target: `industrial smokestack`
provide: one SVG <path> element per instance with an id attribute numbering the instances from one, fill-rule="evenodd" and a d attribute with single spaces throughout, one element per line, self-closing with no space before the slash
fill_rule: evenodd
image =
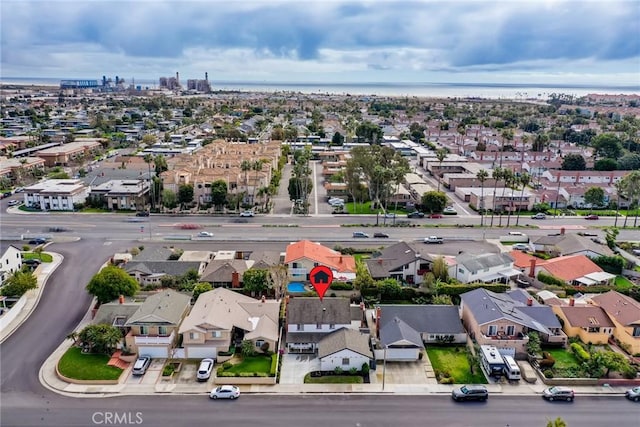
<path id="1" fill-rule="evenodd" d="M 205 72 L 205 81 L 208 81 L 208 72 Z"/>
<path id="2" fill-rule="evenodd" d="M 176 72 L 176 80 L 179 85 L 179 72 Z"/>

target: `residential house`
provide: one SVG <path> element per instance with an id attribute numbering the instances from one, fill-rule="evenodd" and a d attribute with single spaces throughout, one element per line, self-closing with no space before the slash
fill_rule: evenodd
<path id="1" fill-rule="evenodd" d="M 123 267 L 128 274 L 136 279 L 141 286 L 154 285 L 158 286 L 162 283 L 162 278 L 166 276 L 179 277 L 183 276 L 188 272 L 192 270 L 196 271 L 199 276 L 204 272 L 204 262 L 179 261 L 175 260 L 169 261 L 140 261 L 136 259 L 126 263 Z"/>
<path id="2" fill-rule="evenodd" d="M 404 283 L 413 284 L 420 284 L 423 280 L 423 276 L 426 272 L 430 271 L 433 261 L 432 257 L 424 253 L 420 250 L 420 246 L 414 245 L 402 241 L 383 249 L 372 258 L 366 260 L 365 263 L 373 279 L 378 280 L 388 278 L 394 278 Z"/>
<path id="3" fill-rule="evenodd" d="M 605 272 L 588 257 L 584 255 L 575 255 L 573 256 L 565 256 L 551 259 L 541 262 L 536 268 L 536 275 L 541 272 L 560 279 L 572 285 L 577 286 L 608 285 L 612 283 L 616 276 L 612 274 Z"/>
<path id="4" fill-rule="evenodd" d="M 507 282 L 512 278 L 517 277 L 522 272 L 513 268 L 513 259 L 508 253 L 493 253 L 473 254 L 464 252 L 455 257 L 455 263 L 449 266 L 449 276 L 463 283 L 483 282 L 487 283 L 496 282 Z"/>
<path id="5" fill-rule="evenodd" d="M 130 330 L 130 327 L 125 326 L 129 318 L 139 309 L 143 302 L 132 300 L 134 299 L 129 298 L 122 297 L 117 300 L 107 303 L 102 303 L 94 314 L 92 320 L 93 324 L 107 324 L 119 328 L 125 337 Z"/>
<path id="6" fill-rule="evenodd" d="M 15 272 L 20 270 L 22 267 L 22 257 L 21 250 L 12 245 L 4 246 L 6 245 L 0 245 L 0 286 L 2 286 L 7 279 Z"/>
<path id="7" fill-rule="evenodd" d="M 244 272 L 251 268 L 254 263 L 252 260 L 236 259 L 218 259 L 217 255 L 207 266 L 202 275 L 200 281 L 210 283 L 215 287 L 238 288 L 242 286 L 242 279 Z"/>
<path id="8" fill-rule="evenodd" d="M 49 179 L 24 188 L 24 202 L 26 207 L 44 210 L 65 210 L 69 211 L 74 210 L 75 205 L 84 203 L 89 193 L 89 190 L 80 179 Z"/>
<path id="9" fill-rule="evenodd" d="M 566 345 L 567 338 L 551 307 L 541 305 L 520 288 L 506 293 L 499 294 L 481 288 L 461 294 L 460 316 L 465 327 L 470 336 L 480 345 L 493 345 L 498 348 L 513 349 L 520 355 L 526 354 L 526 346 L 529 340 L 527 334 L 531 331 L 538 332 L 543 343 L 550 345 Z"/>
<path id="10" fill-rule="evenodd" d="M 613 336 L 620 342 L 622 347 L 629 353 L 635 355 L 640 353 L 640 303 L 632 298 L 615 291 L 610 291 L 606 293 L 594 296 L 590 300 L 605 311 L 614 324 Z"/>
<path id="11" fill-rule="evenodd" d="M 173 348 L 177 342 L 178 328 L 190 309 L 191 296 L 168 289 L 164 289 L 159 292 L 149 296 L 145 300 L 135 312 L 126 322 L 123 327 L 131 328 L 125 337 L 126 348 L 138 354 L 159 358 L 173 358 Z"/>
<path id="12" fill-rule="evenodd" d="M 579 305 L 574 305 L 572 300 L 569 305 L 552 306 L 553 310 L 563 322 L 563 330 L 567 336 L 579 338 L 583 343 L 598 344 L 606 344 L 611 336 L 615 327 L 615 325 L 605 311 L 600 307 L 585 304 Z"/>
<path id="13" fill-rule="evenodd" d="M 359 331 L 347 328 L 343 328 L 328 334 L 321 338 L 318 344 L 318 355 L 321 371 L 334 371 L 337 367 L 346 372 L 352 369 L 362 370 L 363 364 L 369 366 L 372 362 L 373 358 L 373 354 L 370 347 L 369 340 L 370 336 Z"/>
<path id="14" fill-rule="evenodd" d="M 190 313 L 185 319 L 180 327 L 179 332 L 183 338 L 182 344 L 185 351 L 185 358 L 202 358 L 207 357 L 216 358 L 220 352 L 228 352 L 231 346 L 239 347 L 244 339 L 251 341 L 256 351 L 273 350 L 278 348 L 280 302 L 275 300 L 257 300 L 235 291 L 223 288 L 216 289 L 200 294 Z"/>
<path id="15" fill-rule="evenodd" d="M 565 234 L 562 229 L 559 234 L 543 236 L 537 239 L 532 242 L 536 251 L 552 254 L 556 256 L 573 255 L 585 255 L 590 258 L 594 258 L 600 256 L 613 256 L 612 250 L 605 245 L 597 243 L 586 237 L 573 234 Z"/>
<path id="16" fill-rule="evenodd" d="M 361 326 L 363 314 L 360 306 L 351 306 L 349 300 L 344 298 L 325 298 L 321 300 L 317 298 L 297 297 L 289 299 L 286 305 L 286 340 L 288 352 L 313 353 L 317 351 L 318 342 L 326 335 L 341 328 L 357 329 Z"/>
<path id="17" fill-rule="evenodd" d="M 461 323 L 457 306 L 435 305 L 379 305 L 376 309 L 376 321 L 377 333 L 381 346 L 385 349 L 383 357 L 390 361 L 415 361 L 419 359 L 424 348 L 424 343 L 466 343 L 467 335 Z"/>
<path id="18" fill-rule="evenodd" d="M 309 273 L 315 266 L 324 265 L 330 268 L 333 274 L 334 280 L 341 281 L 350 281 L 355 279 L 356 268 L 354 256 L 348 255 L 344 255 L 339 252 L 326 247 L 318 243 L 306 240 L 302 240 L 295 243 L 289 244 L 286 249 L 286 253 L 284 262 L 289 270 L 289 279 L 295 281 L 309 281 Z"/>

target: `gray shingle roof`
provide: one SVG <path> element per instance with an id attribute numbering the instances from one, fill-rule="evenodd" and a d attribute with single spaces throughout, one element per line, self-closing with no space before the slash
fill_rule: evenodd
<path id="1" fill-rule="evenodd" d="M 153 247 L 151 248 L 146 248 L 138 253 L 139 254 L 134 257 L 133 261 L 167 261 L 169 257 L 174 251 L 171 249 L 164 247 Z"/>
<path id="2" fill-rule="evenodd" d="M 201 262 L 179 261 L 132 261 L 124 265 L 124 269 L 129 273 L 136 271 L 146 274 L 156 274 L 160 273 L 175 276 L 181 276 L 190 270 L 194 270 L 198 271 L 200 267 Z"/>
<path id="3" fill-rule="evenodd" d="M 111 325 L 116 317 L 123 317 L 127 320 L 134 314 L 141 305 L 141 303 L 126 302 L 122 304 L 115 302 L 102 304 L 99 308 L 93 320 L 93 324 L 101 324 L 105 323 Z"/>
<path id="4" fill-rule="evenodd" d="M 351 324 L 351 319 L 350 300 L 343 298 L 325 298 L 321 301 L 317 298 L 294 297 L 290 299 L 287 305 L 287 323 L 292 324 Z"/>
<path id="5" fill-rule="evenodd" d="M 231 282 L 233 277 L 233 273 L 237 271 L 240 279 L 248 267 L 247 261 L 234 259 L 223 260 L 218 260 L 214 259 L 209 263 L 200 280 L 203 282 L 215 283 L 226 282 Z"/>
<path id="6" fill-rule="evenodd" d="M 464 266 L 468 271 L 477 272 L 486 269 L 496 267 L 502 265 L 510 265 L 514 261 L 512 257 L 506 253 L 488 253 L 478 254 L 462 253 L 456 257 L 456 262 Z"/>
<path id="7" fill-rule="evenodd" d="M 370 358 L 374 358 L 369 346 L 369 335 L 360 333 L 359 331 L 346 328 L 342 328 L 323 337 L 318 344 L 318 357 L 322 358 L 340 351 L 346 349 Z"/>
<path id="8" fill-rule="evenodd" d="M 168 325 L 177 326 L 180 322 L 184 314 L 188 311 L 190 306 L 191 296 L 183 294 L 167 289 L 159 292 L 148 297 L 136 311 L 127 321 L 126 326 L 131 326 L 137 324 L 147 324 Z"/>
<path id="9" fill-rule="evenodd" d="M 372 258 L 365 261 L 371 275 L 375 278 L 388 277 L 390 272 L 416 261 L 417 259 L 423 262 L 433 262 L 431 257 L 417 248 L 405 242 L 401 241 L 382 250 L 379 254 Z"/>
<path id="10" fill-rule="evenodd" d="M 423 342 L 419 332 L 418 332 L 401 319 L 397 317 L 394 317 L 385 324 L 380 327 L 380 339 L 383 346 L 387 347 L 400 342 L 401 341 L 405 341 L 414 345 L 419 348 L 424 348 Z"/>
<path id="11" fill-rule="evenodd" d="M 598 244 L 594 242 L 589 238 L 572 234 L 562 234 L 558 235 L 546 236 L 541 237 L 533 242 L 535 245 L 555 247 L 563 255 L 570 255 L 585 251 L 589 251 L 604 255 L 613 255 L 613 253 L 607 246 Z"/>
<path id="12" fill-rule="evenodd" d="M 380 305 L 381 311 L 380 328 L 380 338 L 384 346 L 402 339 L 405 339 L 422 345 L 420 333 L 451 335 L 465 333 L 465 331 L 460 320 L 457 306 L 439 305 Z M 405 329 L 409 328 L 416 333 L 418 338 L 412 333 Z M 397 319 L 401 319 L 401 323 L 397 323 Z"/>

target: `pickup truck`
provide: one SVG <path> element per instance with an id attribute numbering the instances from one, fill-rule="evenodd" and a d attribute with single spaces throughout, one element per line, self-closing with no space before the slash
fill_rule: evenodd
<path id="1" fill-rule="evenodd" d="M 431 236 L 424 238 L 424 243 L 429 244 L 442 244 L 443 242 L 443 238 L 435 236 Z"/>

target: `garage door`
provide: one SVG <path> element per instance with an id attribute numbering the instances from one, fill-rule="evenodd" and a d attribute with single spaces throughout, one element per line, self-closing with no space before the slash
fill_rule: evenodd
<path id="1" fill-rule="evenodd" d="M 186 349 L 186 357 L 189 358 L 194 359 L 211 358 L 215 359 L 217 355 L 217 352 L 215 347 L 188 346 Z"/>
<path id="2" fill-rule="evenodd" d="M 420 349 L 414 348 L 400 348 L 396 349 L 392 348 L 386 349 L 386 357 L 388 361 L 414 361 L 418 360 Z"/>
<path id="3" fill-rule="evenodd" d="M 151 356 L 153 358 L 168 358 L 168 351 L 167 347 L 163 346 L 138 346 L 138 351 L 139 355 Z"/>

